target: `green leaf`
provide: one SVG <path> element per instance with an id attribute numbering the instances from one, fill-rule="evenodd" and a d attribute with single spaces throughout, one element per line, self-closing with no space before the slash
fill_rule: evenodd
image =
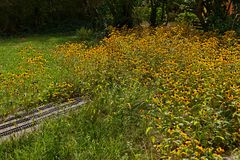
<path id="1" fill-rule="evenodd" d="M 153 136 L 151 136 L 151 142 L 154 143 L 156 142 L 156 138 Z"/>
<path id="2" fill-rule="evenodd" d="M 150 131 L 151 129 L 152 131 L 153 127 L 148 127 L 146 130 L 145 134 L 147 135 Z"/>
<path id="3" fill-rule="evenodd" d="M 217 136 L 214 138 L 220 138 L 223 142 L 225 139 L 225 138 L 221 136 Z"/>

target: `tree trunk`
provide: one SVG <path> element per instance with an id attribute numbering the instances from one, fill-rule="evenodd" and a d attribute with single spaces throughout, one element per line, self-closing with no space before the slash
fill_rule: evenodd
<path id="1" fill-rule="evenodd" d="M 208 26 L 206 22 L 205 23 L 205 18 L 203 17 L 204 11 L 204 4 L 203 0 L 198 0 L 197 3 L 196 10 L 195 8 L 195 13 L 197 16 L 202 26 L 204 31 L 207 31 L 208 30 Z"/>
<path id="2" fill-rule="evenodd" d="M 161 16 L 161 22 L 165 21 L 164 20 L 165 10 L 165 4 L 166 3 L 162 2 L 162 8 L 161 6 L 162 11 Z"/>
<path id="3" fill-rule="evenodd" d="M 157 25 L 157 21 L 156 23 L 157 17 L 157 10 L 158 6 L 156 0 L 151 0 L 151 6 L 150 21 L 150 25 L 154 27 Z"/>

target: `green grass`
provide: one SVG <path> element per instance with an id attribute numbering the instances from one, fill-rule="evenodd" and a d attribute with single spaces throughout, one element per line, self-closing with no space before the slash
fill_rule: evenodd
<path id="1" fill-rule="evenodd" d="M 26 135 L 17 141 L 4 142 L 4 143 L 0 145 L 0 153 L 2 159 L 29 159 L 33 160 L 42 159 L 55 159 L 88 160 L 96 160 L 104 159 L 108 160 L 117 159 L 151 159 L 151 155 L 145 132 L 146 125 L 147 123 L 138 111 L 146 106 L 144 102 L 148 95 L 148 91 L 144 89 L 139 90 L 139 86 L 134 86 L 126 88 L 119 88 L 116 85 L 112 90 L 108 90 L 83 106 L 80 110 L 71 113 L 46 122 L 38 131 L 30 135 Z M 139 92 L 134 92 L 134 90 L 138 88 Z"/>
<path id="2" fill-rule="evenodd" d="M 24 48 L 27 47 L 31 46 L 36 49 L 42 51 L 45 55 L 50 54 L 50 51 L 57 45 L 62 44 L 66 42 L 72 41 L 76 41 L 78 40 L 76 36 L 72 34 L 73 35 L 65 35 L 57 34 L 55 35 L 38 35 L 26 37 L 16 38 L 17 37 L 14 38 L 0 39 L 0 70 L 1 72 L 6 71 L 15 71 L 17 66 L 20 62 L 21 58 L 18 53 Z"/>
<path id="3" fill-rule="evenodd" d="M 0 111 L 0 116 L 12 114 L 18 110 L 33 108 L 51 101 L 63 101 L 72 96 L 70 92 L 74 91 L 65 92 L 65 82 L 66 83 L 72 80 L 68 77 L 71 77 L 67 67 L 63 66 L 57 61 L 58 55 L 53 54 L 57 46 L 67 43 L 74 42 L 79 42 L 83 40 L 78 35 L 70 33 L 72 34 L 60 34 L 38 35 L 34 35 L 27 37 L 19 37 L 0 39 L 0 79 L 1 83 L 0 88 L 0 97 L 4 97 L 0 101 L 1 106 Z M 93 43 L 94 35 L 88 39 L 89 43 Z M 29 60 L 33 60 L 32 64 Z M 66 94 L 64 95 L 57 95 L 59 94 Z"/>
<path id="4" fill-rule="evenodd" d="M 149 92 L 146 88 L 139 87 L 139 84 L 123 88 L 117 85 L 111 87 L 111 89 L 105 90 L 99 88 L 95 97 L 80 109 L 71 113 L 45 122 L 38 131 L 25 135 L 18 139 L 3 142 L 0 146 L 0 159 L 12 159 L 16 160 L 21 159 L 81 159 L 85 160 L 106 159 L 150 159 L 152 154 L 149 149 L 151 147 L 145 134 L 145 130 L 147 123 L 143 116 L 139 112 L 142 108 L 146 107 L 144 100 L 148 98 Z M 26 109 L 36 107 L 42 103 L 47 103 L 51 101 L 57 101 L 62 98 L 65 99 L 76 89 L 72 88 L 65 90 L 64 82 L 74 82 L 74 76 L 70 75 L 66 66 L 62 66 L 55 58 L 54 53 L 55 47 L 62 44 L 79 40 L 76 36 L 58 35 L 47 35 L 45 36 L 35 36 L 23 38 L 15 38 L 5 39 L 0 41 L 0 64 L 2 76 L 2 82 L 8 83 L 0 89 L 5 92 L 1 101 L 1 115 L 6 115 L 14 112 L 19 109 Z M 27 59 L 38 57 L 39 55 L 44 57 L 47 61 L 44 65 L 44 73 L 39 69 L 40 65 L 38 63 L 34 64 L 27 63 Z M 17 79 L 15 76 L 24 72 L 31 73 L 31 70 L 37 74 L 30 74 L 30 78 L 23 78 Z M 66 95 L 58 95 L 54 98 L 53 93 L 66 93 Z M 19 86 L 19 81 L 24 80 L 23 86 Z M 9 79 L 13 78 L 14 83 Z M 19 70 L 19 66 L 24 68 Z M 14 76 L 9 75 L 9 73 L 14 74 Z M 139 93 L 134 91 L 139 89 Z"/>

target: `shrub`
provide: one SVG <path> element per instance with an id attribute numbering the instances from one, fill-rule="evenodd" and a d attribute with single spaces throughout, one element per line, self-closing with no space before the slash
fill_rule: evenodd
<path id="1" fill-rule="evenodd" d="M 92 36 L 93 38 L 94 33 L 91 29 L 83 27 L 79 28 L 81 29 L 76 30 L 76 34 L 80 40 L 91 40 Z"/>
<path id="2" fill-rule="evenodd" d="M 182 13 L 178 14 L 178 15 L 175 19 L 176 21 L 182 23 L 186 24 L 193 25 L 193 22 L 196 21 L 197 21 L 197 16 L 194 14 L 189 12 L 186 12 Z"/>

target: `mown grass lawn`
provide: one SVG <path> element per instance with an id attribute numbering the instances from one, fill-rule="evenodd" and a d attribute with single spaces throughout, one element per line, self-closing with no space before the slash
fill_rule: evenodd
<path id="1" fill-rule="evenodd" d="M 111 34 L 96 45 L 92 47 L 83 43 L 67 43 L 52 48 L 46 39 L 43 43 L 47 43 L 50 47 L 46 49 L 40 45 L 22 48 L 16 53 L 21 58 L 15 66 L 16 70 L 7 70 L 0 75 L 1 85 L 1 115 L 13 113 L 20 108 L 25 109 L 35 107 L 39 104 L 59 100 L 66 100 L 74 96 L 80 96 L 89 99 L 88 103 L 79 110 L 64 117 L 60 117 L 46 123 L 41 130 L 26 136 L 17 141 L 5 142 L 0 146 L 0 153 L 6 159 L 23 159 L 27 157 L 31 159 L 160 159 L 223 159 L 221 157 L 239 154 L 240 135 L 239 131 L 240 109 L 240 48 L 238 36 L 231 31 L 222 36 L 211 33 L 202 33 L 183 26 L 176 26 L 172 27 L 161 27 L 154 29 L 144 28 L 128 30 L 113 30 Z M 9 63 L 7 69 L 13 64 Z"/>
<path id="2" fill-rule="evenodd" d="M 77 40 L 77 38 L 74 34 L 70 35 L 58 34 L 54 34 L 56 35 L 38 35 L 22 37 L 4 38 L 0 39 L 0 62 L 1 72 L 4 71 L 16 71 L 17 64 L 21 62 L 21 58 L 18 53 L 22 49 L 30 46 L 43 52 L 47 55 L 51 53 L 49 53 L 56 45 L 64 43 L 64 42 L 75 41 Z"/>

